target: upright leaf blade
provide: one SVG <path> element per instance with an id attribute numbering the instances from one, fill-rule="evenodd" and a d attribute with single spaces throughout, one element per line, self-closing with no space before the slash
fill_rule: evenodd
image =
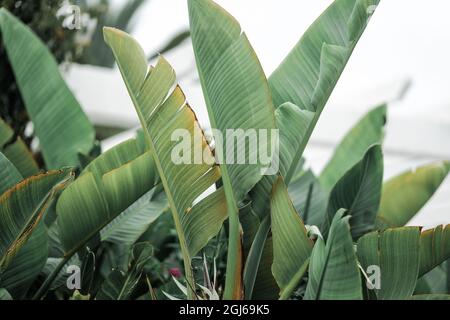
<path id="1" fill-rule="evenodd" d="M 271 202 L 271 215 L 273 243 L 273 263 L 272 268 L 273 274 L 281 290 L 282 294 L 288 287 L 295 288 L 301 279 L 302 274 L 298 274 L 309 258 L 313 247 L 313 242 L 308 238 L 305 226 L 299 215 L 295 210 L 289 197 L 287 189 L 282 178 L 278 178 L 274 186 Z"/>
<path id="2" fill-rule="evenodd" d="M 149 70 L 143 51 L 136 41 L 127 34 L 115 29 L 105 28 L 105 39 L 113 52 L 131 97 L 145 133 L 147 145 L 154 159 L 170 205 L 179 238 L 184 261 L 187 278 L 190 285 L 189 298 L 194 298 L 192 290 L 194 283 L 191 267 L 191 260 L 197 250 L 206 244 L 205 240 L 212 238 L 219 230 L 226 217 L 225 197 L 222 188 L 195 205 L 194 201 L 220 178 L 220 170 L 214 163 L 214 158 L 192 110 L 187 104 L 185 96 L 179 87 L 175 85 L 175 72 L 164 58 L 160 58 L 157 65 Z M 190 159 L 187 163 L 183 161 L 178 162 L 173 156 L 178 157 L 176 153 L 178 142 L 173 139 L 173 134 L 182 131 L 181 138 L 188 141 Z M 211 223 L 203 234 L 189 232 L 206 221 Z M 191 155 L 195 157 L 199 155 L 203 157 L 200 164 L 193 163 Z M 203 240 L 198 241 L 199 237 Z"/>
<path id="3" fill-rule="evenodd" d="M 345 210 L 341 210 L 335 214 L 330 230 L 329 236 L 326 242 L 320 237 L 317 240 L 313 249 L 309 269 L 309 279 L 306 290 L 305 297 L 306 300 L 325 300 L 329 299 L 338 300 L 362 300 L 361 279 L 353 246 L 353 243 L 350 232 L 349 217 L 344 217 Z"/>
<path id="4" fill-rule="evenodd" d="M 31 30 L 11 14 L 4 7 L 0 12 L 0 25 L 3 43 L 6 51 L 29 115 L 33 123 L 47 167 L 51 169 L 58 169 L 64 166 L 78 166 L 78 153 L 88 154 L 93 146 L 95 131 L 73 95 L 60 75 L 57 64 L 49 51 L 46 47 Z"/>
<path id="5" fill-rule="evenodd" d="M 381 190 L 383 175 L 383 161 L 381 148 L 378 144 L 370 148 L 366 153 L 363 159 L 346 173 L 335 186 L 331 192 L 325 221 L 322 232 L 327 233 L 328 227 L 333 218 L 334 213 L 339 209 L 344 208 L 348 210 L 351 217 L 350 222 L 353 237 L 357 238 L 366 233 L 375 229 L 375 221 L 381 195 Z"/>

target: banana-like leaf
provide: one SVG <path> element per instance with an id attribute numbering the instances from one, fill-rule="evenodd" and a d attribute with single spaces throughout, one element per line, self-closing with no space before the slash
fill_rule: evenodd
<path id="1" fill-rule="evenodd" d="M 384 136 L 384 127 L 386 123 L 386 119 L 387 105 L 382 105 L 372 110 L 366 115 L 349 131 L 335 150 L 333 155 L 321 173 L 319 180 L 322 186 L 329 192 L 342 176 L 358 162 L 362 159 L 365 153 L 370 146 L 376 144 L 381 144 Z"/>
<path id="2" fill-rule="evenodd" d="M 164 212 L 169 209 L 167 198 L 164 192 L 160 192 L 155 196 L 155 188 L 144 195 L 123 212 L 100 232 L 101 240 L 117 244 L 133 245 L 142 235 L 148 228 L 150 224 L 154 222 Z"/>
<path id="3" fill-rule="evenodd" d="M 224 137 L 222 145 L 217 142 L 216 153 L 220 151 L 227 155 L 233 151 L 235 155 L 245 152 L 247 157 L 250 151 L 235 145 L 231 151 L 226 141 L 232 142 L 233 138 L 227 136 L 226 131 L 234 129 L 255 130 L 258 134 L 260 129 L 270 130 L 275 128 L 275 119 L 272 101 L 266 79 L 261 66 L 251 46 L 237 21 L 211 0 L 188 0 L 192 40 L 198 69 L 212 127 L 221 131 Z M 225 162 L 221 167 L 227 198 L 232 198 L 235 207 L 261 178 L 262 164 L 233 164 Z M 232 185 L 232 195 L 227 188 L 227 181 Z"/>
<path id="4" fill-rule="evenodd" d="M 14 139 L 14 133 L 12 129 L 0 118 L 0 150 L 4 155 L 17 169 L 21 173 L 22 177 L 28 177 L 36 174 L 39 172 L 39 168 L 32 154 L 23 141 L 19 136 L 15 141 Z"/>
<path id="5" fill-rule="evenodd" d="M 295 289 L 307 270 L 308 261 L 314 244 L 308 237 L 306 229 L 299 215 L 296 211 L 289 197 L 286 185 L 281 177 L 276 182 L 272 193 L 271 206 L 272 235 L 273 237 L 273 263 L 272 268 L 273 274 L 281 290 L 281 296 L 289 295 Z"/>
<path id="6" fill-rule="evenodd" d="M 28 240 L 41 221 L 47 209 L 57 194 L 71 182 L 73 178 L 73 173 L 67 169 L 34 176 L 23 181 L 7 191 L 0 198 L 0 265 L 1 271 L 5 270 L 19 251 Z"/>
<path id="7" fill-rule="evenodd" d="M 366 273 L 369 269 L 372 266 L 379 267 L 380 277 L 379 289 L 375 287 L 374 290 L 379 300 L 403 299 L 409 299 L 414 291 L 419 273 L 420 253 L 420 228 L 416 227 L 401 227 L 403 228 L 388 229 L 381 232 L 375 231 L 364 236 L 359 239 L 357 245 L 357 254 L 362 267 Z"/>
<path id="8" fill-rule="evenodd" d="M 193 289 L 194 282 L 191 267 L 191 259 L 207 242 L 219 232 L 223 222 L 227 217 L 224 191 L 220 189 L 198 203 L 194 205 L 195 200 L 200 196 L 220 178 L 220 168 L 214 164 L 214 158 L 192 110 L 186 102 L 186 98 L 180 88 L 175 85 L 175 73 L 166 60 L 161 57 L 154 68 L 149 69 L 146 60 L 144 52 L 137 42 L 127 34 L 116 29 L 106 28 L 104 32 L 107 44 L 111 47 L 135 107 L 145 133 L 147 145 L 153 156 L 171 208 L 181 246 L 188 281 Z M 172 138 L 173 134 L 181 131 L 183 142 L 187 141 L 189 160 L 179 163 L 175 157 L 180 157 L 180 142 Z M 195 164 L 195 160 L 199 155 L 204 157 L 199 164 Z M 191 289 L 189 298 L 193 298 L 193 293 Z"/>
<path id="9" fill-rule="evenodd" d="M 66 256 L 72 255 L 103 228 L 154 186 L 156 182 L 156 170 L 150 153 L 146 152 L 137 140 L 132 139 L 122 143 L 103 154 L 88 165 L 77 180 L 62 193 L 56 206 L 57 222 L 60 237 Z"/>
<path id="10" fill-rule="evenodd" d="M 383 159 L 380 145 L 373 145 L 366 153 L 363 159 L 352 168 L 342 177 L 331 191 L 329 201 L 326 218 L 323 227 L 322 232 L 326 234 L 335 213 L 342 208 L 347 209 L 348 213 L 351 217 L 350 221 L 352 236 L 356 239 L 368 232 L 375 230 L 375 221 L 379 206 L 383 175 Z"/>
<path id="11" fill-rule="evenodd" d="M 96 297 L 97 300 L 129 300 L 131 297 L 141 277 L 145 265 L 153 255 L 153 247 L 147 243 L 139 243 L 133 246 L 129 264 L 131 265 L 125 273 L 119 270 L 113 270 L 103 283 L 99 292 Z"/>
<path id="12" fill-rule="evenodd" d="M 40 146 L 48 169 L 58 169 L 64 166 L 75 166 L 79 165 L 78 153 L 88 154 L 93 146 L 95 132 L 93 127 L 86 116 L 82 111 L 77 101 L 65 83 L 59 72 L 57 64 L 48 49 L 30 29 L 6 10 L 3 7 L 0 11 L 0 25 L 3 43 L 30 118 L 33 122 L 36 135 L 39 139 Z"/>
<path id="13" fill-rule="evenodd" d="M 314 246 L 309 267 L 309 278 L 304 299 L 307 300 L 362 300 L 362 295 L 361 276 L 358 268 L 356 255 L 354 251 L 353 243 L 350 231 L 349 216 L 344 217 L 346 210 L 339 210 L 334 217 L 326 244 L 322 237 L 318 238 Z"/>
<path id="14" fill-rule="evenodd" d="M 428 272 L 448 259 L 450 259 L 450 225 L 444 226 L 439 226 L 434 229 L 429 230 L 425 231 L 421 234 L 420 241 L 420 266 L 419 275 L 422 276 Z"/>
<path id="15" fill-rule="evenodd" d="M 301 109 L 314 112 L 314 117 L 305 135 L 299 136 L 295 154 L 285 176 L 288 186 L 293 173 L 316 124 L 324 107 L 336 84 L 369 20 L 380 0 L 335 0 L 327 9 L 310 27 L 269 79 L 269 83 L 274 103 L 277 108 L 285 103 L 289 102 Z M 290 129 L 280 126 L 280 132 Z"/>
<path id="16" fill-rule="evenodd" d="M 18 252 L 6 269 L 0 275 L 0 284 L 7 289 L 14 297 L 19 298 L 25 294 L 34 278 L 38 275 L 47 257 L 47 237 L 44 226 L 41 223 L 32 234 L 30 238 Z M 1 152 L 0 155 L 0 195 L 11 188 L 22 180 L 22 177 L 18 171 Z"/>
<path id="17" fill-rule="evenodd" d="M 381 202 L 376 223 L 378 228 L 381 229 L 392 227 L 400 227 L 406 225 L 420 210 L 434 194 L 449 173 L 450 167 L 450 162 L 439 162 L 426 165 L 411 171 L 406 172 L 389 180 L 383 184 Z"/>

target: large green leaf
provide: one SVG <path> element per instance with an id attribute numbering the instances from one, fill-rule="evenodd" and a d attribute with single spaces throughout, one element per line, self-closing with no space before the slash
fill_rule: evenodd
<path id="1" fill-rule="evenodd" d="M 47 257 L 47 237 L 44 226 L 41 223 L 32 234 L 30 238 L 18 252 L 6 269 L 0 275 L 0 279 L 1 285 L 7 289 L 14 297 L 19 298 L 25 293 L 34 279 L 39 273 L 43 266 Z M 15 167 L 9 161 L 1 152 L 0 155 L 0 195 L 21 181 L 22 177 Z"/>
<path id="2" fill-rule="evenodd" d="M 434 229 L 429 230 L 425 231 L 421 234 L 420 241 L 420 269 L 419 274 L 420 276 L 424 275 L 428 272 L 448 259 L 450 259 L 450 225 L 444 226 L 439 226 Z"/>
<path id="3" fill-rule="evenodd" d="M 64 166 L 75 166 L 79 164 L 78 153 L 88 154 L 93 146 L 95 131 L 73 95 L 60 75 L 57 64 L 48 49 L 30 29 L 2 7 L 0 11 L 0 25 L 3 43 L 30 118 L 33 122 L 36 135 L 39 139 L 40 145 L 47 168 L 58 169 Z"/>
<path id="4" fill-rule="evenodd" d="M 361 279 L 357 263 L 357 259 L 355 254 L 350 230 L 349 217 L 344 217 L 345 210 L 340 210 L 335 215 L 330 229 L 329 236 L 326 242 L 319 236 L 312 251 L 309 269 L 309 279 L 306 290 L 304 299 L 307 300 L 362 300 L 362 294 Z"/>
<path id="5" fill-rule="evenodd" d="M 313 242 L 308 238 L 306 229 L 299 215 L 296 211 L 291 201 L 286 187 L 282 178 L 278 178 L 274 186 L 271 202 L 271 215 L 273 243 L 273 264 L 272 268 L 273 274 L 281 290 L 281 296 L 289 296 L 297 286 L 307 269 L 307 265 L 313 246 Z"/>
<path id="6" fill-rule="evenodd" d="M 132 139 L 122 143 L 103 154 L 88 165 L 77 180 L 68 187 L 61 195 L 56 208 L 60 239 L 64 248 L 66 256 L 70 256 L 78 250 L 104 227 L 154 186 L 156 182 L 156 170 L 150 153 L 146 152 L 137 140 Z"/>
<path id="7" fill-rule="evenodd" d="M 440 162 L 429 164 L 413 170 L 404 173 L 387 181 L 383 186 L 380 208 L 377 217 L 377 227 L 380 229 L 391 227 L 398 227 L 406 225 L 420 210 L 434 194 L 448 174 L 450 167 L 450 162 Z"/>
<path id="8" fill-rule="evenodd" d="M 375 266 L 379 267 L 381 280 L 379 289 L 375 288 L 377 298 L 381 300 L 400 299 L 405 299 L 410 298 L 414 291 L 419 273 L 420 250 L 420 228 L 416 227 L 402 227 L 404 228 L 388 229 L 382 232 L 375 231 L 364 236 L 358 240 L 357 249 L 358 257 L 363 269 L 367 271 L 370 266 Z"/>
<path id="9" fill-rule="evenodd" d="M 330 194 L 326 218 L 324 223 L 322 232 L 326 235 L 334 215 L 339 209 L 344 208 L 348 210 L 348 215 L 351 215 L 350 224 L 353 238 L 358 238 L 366 233 L 375 229 L 375 220 L 379 205 L 380 200 L 383 175 L 383 159 L 380 145 L 374 145 L 366 153 L 363 159 L 351 168 L 338 182 L 332 190 Z"/>
<path id="10" fill-rule="evenodd" d="M 147 145 L 152 154 L 167 196 L 179 238 L 185 265 L 185 269 L 190 288 L 189 297 L 193 298 L 192 290 L 194 283 L 191 267 L 191 259 L 207 242 L 219 232 L 223 222 L 227 216 L 224 193 L 221 188 L 195 205 L 195 200 L 200 196 L 220 178 L 220 168 L 214 164 L 214 158 L 192 110 L 186 102 L 186 98 L 180 88 L 175 85 L 175 73 L 166 60 L 161 57 L 154 68 L 149 69 L 142 49 L 135 40 L 125 33 L 116 29 L 106 28 L 104 33 L 106 41 L 112 49 L 123 78 L 133 102 L 145 133 Z M 180 152 L 176 152 L 180 146 L 180 142 L 172 138 L 175 132 L 182 132 L 182 141 L 187 141 L 189 159 L 180 163 L 173 157 L 180 156 Z M 199 165 L 194 163 L 197 156 L 204 156 Z"/>
<path id="11" fill-rule="evenodd" d="M 346 135 L 341 142 L 336 148 L 332 157 L 328 162 L 322 172 L 319 179 L 322 186 L 327 190 L 331 190 L 341 177 L 362 158 L 369 147 L 374 144 L 381 144 L 384 136 L 384 128 L 386 120 L 387 105 L 382 105 L 372 110 L 359 121 Z"/>
<path id="12" fill-rule="evenodd" d="M 271 136 L 272 130 L 276 127 L 273 104 L 267 80 L 258 59 L 245 34 L 236 20 L 222 8 L 212 1 L 208 0 L 189 0 L 188 2 L 192 41 L 201 83 L 212 128 L 221 131 L 221 138 L 215 131 L 216 147 L 216 153 L 221 161 L 222 178 L 227 201 L 230 223 L 228 260 L 225 294 L 227 298 L 231 297 L 236 288 L 231 282 L 238 276 L 240 272 L 235 260 L 240 240 L 238 209 L 239 204 L 250 190 L 261 180 L 265 165 L 260 157 L 261 150 L 267 146 L 267 150 L 273 151 L 277 147 L 266 142 L 266 146 L 261 146 L 262 141 L 261 137 L 262 129 Z M 241 137 L 236 139 L 239 143 L 234 143 L 235 137 L 229 135 L 230 130 L 241 130 Z M 245 164 L 229 160 L 230 155 L 234 157 L 245 156 Z M 260 137 L 248 138 L 242 134 L 250 134 L 249 130 Z M 255 163 L 249 163 L 252 158 L 256 159 Z M 248 147 L 244 146 L 249 139 Z"/>
<path id="13" fill-rule="evenodd" d="M 327 9 L 310 27 L 269 79 L 269 83 L 274 103 L 277 108 L 285 103 L 289 102 L 301 109 L 314 112 L 314 117 L 305 135 L 298 136 L 297 150 L 287 171 L 285 178 L 288 185 L 310 137 L 324 107 L 348 61 L 374 10 L 368 10 L 376 7 L 380 0 L 335 0 Z M 290 129 L 280 126 L 280 132 Z"/>
<path id="14" fill-rule="evenodd" d="M 41 221 L 47 209 L 56 196 L 73 178 L 73 174 L 68 170 L 54 171 L 44 174 L 34 176 L 23 181 L 7 191 L 0 198 L 0 268 L 3 272 L 8 266 L 16 255 L 28 240 Z"/>
<path id="15" fill-rule="evenodd" d="M 14 133 L 12 129 L 0 118 L 0 150 L 4 155 L 17 169 L 21 173 L 22 177 L 28 177 L 32 175 L 37 174 L 39 170 L 38 165 L 33 157 L 33 156 L 21 138 L 19 137 L 14 140 Z"/>
<path id="16" fill-rule="evenodd" d="M 143 196 L 124 211 L 101 231 L 101 240 L 117 244 L 122 244 L 131 245 L 135 243 L 155 220 L 164 212 L 169 209 L 167 199 L 164 192 L 160 192 L 155 195 L 156 188 L 143 195 Z"/>

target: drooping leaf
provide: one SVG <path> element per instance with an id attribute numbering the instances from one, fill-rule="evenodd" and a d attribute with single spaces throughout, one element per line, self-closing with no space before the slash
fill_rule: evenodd
<path id="1" fill-rule="evenodd" d="M 78 166 L 78 152 L 88 154 L 93 147 L 94 137 L 94 129 L 71 92 L 60 75 L 57 64 L 48 49 L 30 29 L 11 14 L 4 7 L 0 12 L 0 25 L 3 43 L 11 65 L 29 116 L 33 123 L 36 135 L 39 139 L 40 146 L 48 169 L 58 169 L 64 166 Z"/>
<path id="2" fill-rule="evenodd" d="M 406 172 L 387 181 L 383 186 L 380 208 L 377 217 L 377 227 L 380 229 L 391 227 L 398 227 L 406 225 L 420 210 L 424 206 L 437 190 L 448 174 L 450 167 L 449 162 L 440 162 L 426 165 L 411 171 Z"/>
<path id="3" fill-rule="evenodd" d="M 349 216 L 344 217 L 345 210 L 340 210 L 335 215 L 332 222 L 328 238 L 326 242 L 320 237 L 317 240 L 311 255 L 311 259 L 309 267 L 309 278 L 304 299 L 307 300 L 326 300 L 330 299 L 337 300 L 361 300 L 362 296 L 361 277 L 358 269 L 357 260 L 350 231 Z"/>
<path id="4" fill-rule="evenodd" d="M 12 129 L 0 118 L 0 150 L 4 155 L 17 169 L 21 173 L 22 177 L 28 177 L 37 174 L 39 171 L 39 167 L 30 151 L 25 144 L 21 138 L 19 137 L 14 140 L 14 133 Z"/>
<path id="5" fill-rule="evenodd" d="M 439 226 L 434 229 L 427 230 L 422 233 L 420 239 L 420 268 L 419 275 L 422 276 L 428 272 L 448 259 L 450 259 L 450 225 L 444 226 Z"/>
<path id="6" fill-rule="evenodd" d="M 342 208 L 347 209 L 348 213 L 351 217 L 350 222 L 352 235 L 355 239 L 375 229 L 375 221 L 378 210 L 380 200 L 383 175 L 383 158 L 380 145 L 373 145 L 366 153 L 363 159 L 355 165 L 340 179 L 332 190 L 330 194 L 326 218 L 321 231 L 326 234 L 336 211 Z"/>
<path id="7" fill-rule="evenodd" d="M 38 227 L 47 209 L 58 193 L 65 188 L 68 183 L 73 179 L 73 174 L 68 170 L 62 170 L 60 171 L 54 171 L 29 178 L 16 185 L 4 193 L 0 198 L 0 272 L 3 273 L 16 257 L 19 262 L 22 258 L 20 255 L 21 250 Z M 37 253 L 42 252 L 37 250 L 36 255 L 29 259 L 43 257 Z"/>
<path id="8" fill-rule="evenodd" d="M 146 152 L 134 138 L 122 143 L 103 154 L 88 165 L 82 173 L 80 177 L 63 192 L 56 207 L 60 239 L 67 255 L 71 255 L 79 249 L 104 227 L 154 186 L 156 181 L 156 170 L 150 153 Z"/>
<path id="9" fill-rule="evenodd" d="M 331 190 L 332 188 L 346 172 L 362 159 L 365 153 L 370 146 L 376 144 L 381 144 L 384 136 L 384 128 L 386 121 L 387 106 L 383 105 L 373 109 L 360 120 L 346 135 L 336 148 L 332 157 L 328 162 L 322 172 L 319 179 L 322 186 L 327 190 Z"/>
<path id="10" fill-rule="evenodd" d="M 285 290 L 292 292 L 298 284 L 307 269 L 306 268 L 313 246 L 313 242 L 309 239 L 303 222 L 293 206 L 286 187 L 282 178 L 278 178 L 274 186 L 271 202 L 271 215 L 273 243 L 273 263 L 272 268 L 273 274 L 281 290 L 281 295 L 283 295 Z"/>
<path id="11" fill-rule="evenodd" d="M 357 250 L 358 257 L 363 269 L 367 271 L 370 266 L 378 267 L 380 272 L 380 280 L 379 289 L 374 289 L 379 300 L 404 299 L 410 298 L 414 291 L 419 273 L 420 251 L 420 228 L 416 227 L 402 227 L 404 228 L 388 229 L 382 232 L 372 232 L 358 239 Z"/>
<path id="12" fill-rule="evenodd" d="M 224 192 L 220 189 L 200 202 L 194 205 L 195 200 L 217 181 L 220 177 L 220 170 L 214 163 L 214 158 L 192 110 L 187 104 L 185 96 L 179 87 L 175 85 L 175 73 L 166 60 L 161 57 L 157 65 L 149 70 L 142 48 L 127 34 L 115 29 L 105 28 L 105 40 L 112 49 L 127 88 L 134 104 L 145 133 L 147 145 L 154 159 L 170 205 L 178 235 L 185 264 L 185 269 L 188 281 L 192 287 L 194 283 L 191 268 L 191 258 L 198 252 L 194 251 L 206 245 L 207 241 L 217 234 L 227 216 Z M 187 141 L 189 161 L 177 161 L 181 155 L 179 143 L 176 139 L 181 138 L 183 142 Z M 195 159 L 200 156 L 200 164 L 196 164 Z M 173 133 L 182 133 L 174 139 Z M 200 231 L 199 226 L 209 226 Z M 190 292 L 190 299 L 194 295 Z"/>

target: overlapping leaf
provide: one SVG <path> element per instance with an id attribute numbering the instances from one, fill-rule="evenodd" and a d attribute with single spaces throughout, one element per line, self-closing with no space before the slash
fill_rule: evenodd
<path id="1" fill-rule="evenodd" d="M 336 211 L 343 208 L 348 210 L 348 214 L 351 216 L 350 223 L 353 237 L 357 238 L 375 229 L 375 223 L 376 215 L 378 211 L 381 194 L 381 190 L 383 175 L 383 159 L 380 145 L 374 145 L 366 153 L 363 159 L 352 168 L 342 177 L 331 191 L 329 201 L 326 218 L 322 231 L 325 235 Z"/>
<path id="2" fill-rule="evenodd" d="M 273 274 L 281 290 L 282 296 L 284 290 L 291 288 L 290 293 L 296 287 L 307 269 L 307 263 L 313 247 L 313 242 L 308 238 L 305 226 L 299 215 L 294 208 L 291 201 L 286 187 L 282 178 L 279 178 L 274 186 L 271 202 L 271 215 L 273 243 L 273 254 L 274 258 L 272 268 Z"/>
<path id="3" fill-rule="evenodd" d="M 341 210 L 335 214 L 332 222 L 328 238 L 326 242 L 320 237 L 316 241 L 311 257 L 309 268 L 309 278 L 304 299 L 309 300 L 326 300 L 330 299 L 345 300 L 362 300 L 362 294 L 361 279 L 357 263 L 356 255 L 354 251 L 352 238 L 350 232 L 349 217 L 344 217 L 345 210 Z"/>
<path id="4" fill-rule="evenodd" d="M 402 227 L 404 228 L 388 229 L 382 232 L 372 232 L 362 237 L 358 240 L 357 251 L 358 257 L 363 269 L 367 271 L 369 266 L 375 266 L 379 268 L 381 279 L 380 278 L 379 289 L 374 289 L 379 300 L 406 299 L 410 298 L 414 291 L 419 273 L 420 255 L 420 228 L 416 227 Z"/>
<path id="5" fill-rule="evenodd" d="M 73 174 L 68 170 L 54 171 L 44 174 L 34 176 L 23 181 L 7 191 L 0 196 L 0 263 L 1 271 L 5 270 L 19 251 L 28 240 L 41 221 L 47 209 L 56 196 L 73 178 Z"/>
<path id="6" fill-rule="evenodd" d="M 439 226 L 434 229 L 429 230 L 425 231 L 421 234 L 420 241 L 420 268 L 419 275 L 421 276 L 425 274 L 448 259 L 450 259 L 450 225 L 444 226 Z"/>
<path id="7" fill-rule="evenodd" d="M 95 131 L 73 95 L 66 85 L 59 72 L 58 67 L 53 57 L 47 48 L 31 30 L 2 7 L 0 11 L 0 25 L 3 43 L 30 118 L 33 122 L 36 135 L 39 139 L 40 145 L 48 169 L 58 169 L 64 166 L 78 166 L 78 153 L 88 154 L 93 146 Z"/>
<path id="8" fill-rule="evenodd" d="M 115 29 L 107 28 L 105 32 L 105 39 L 113 51 L 124 80 L 134 104 L 146 136 L 147 146 L 151 152 L 154 159 L 170 205 L 179 238 L 188 280 L 193 285 L 191 265 L 191 259 L 208 240 L 217 234 L 227 216 L 224 192 L 220 189 L 195 205 L 194 201 L 220 178 L 220 170 L 214 163 L 214 158 L 192 110 L 187 104 L 184 94 L 179 87 L 175 85 L 175 72 L 164 58 L 160 57 L 157 65 L 149 70 L 142 48 L 127 34 Z M 183 129 L 182 138 L 189 142 L 190 161 L 178 163 L 173 157 L 181 156 L 175 152 L 179 143 L 172 138 L 173 133 Z M 195 156 L 204 156 L 198 165 L 194 163 Z M 194 148 L 195 144 L 199 149 Z"/>
<path id="9" fill-rule="evenodd" d="M 66 255 L 71 255 L 79 249 L 92 237 L 154 186 L 156 182 L 156 170 L 150 153 L 146 152 L 137 140 L 132 139 L 122 143 L 103 154 L 88 165 L 77 180 L 63 192 L 57 204 L 57 222 L 60 238 Z"/>
<path id="10" fill-rule="evenodd" d="M 322 172 L 319 179 L 322 186 L 326 190 L 330 190 L 349 169 L 362 159 L 365 153 L 370 146 L 376 144 L 381 144 L 384 136 L 384 128 L 386 121 L 386 116 L 387 106 L 383 105 L 373 109 L 359 121 L 346 135 L 336 149 L 332 157 L 328 162 Z"/>

